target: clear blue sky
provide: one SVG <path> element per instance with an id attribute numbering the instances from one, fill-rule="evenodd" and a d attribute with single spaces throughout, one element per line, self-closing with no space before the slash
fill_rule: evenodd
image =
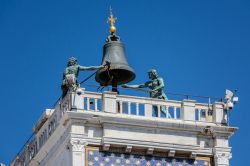
<path id="1" fill-rule="evenodd" d="M 0 101 L 1 105 L 0 136 L 0 161 L 8 164 L 31 134 L 33 127 L 45 108 L 50 108 L 61 94 L 60 87 L 63 71 L 70 56 L 77 56 L 81 65 L 97 65 L 101 63 L 102 51 L 102 46 L 108 33 L 107 19 L 109 6 L 112 5 L 114 14 L 118 19 L 117 25 L 118 33 L 125 44 L 129 63 L 136 70 L 137 78 L 131 83 L 139 83 L 147 80 L 146 71 L 154 66 L 165 80 L 166 86 L 166 92 L 187 93 L 198 95 L 214 96 L 223 97 L 226 88 L 233 89 L 237 88 L 240 101 L 231 113 L 230 122 L 232 126 L 236 126 L 240 128 L 232 138 L 230 143 L 233 148 L 233 157 L 231 161 L 231 166 L 242 166 L 250 165 L 248 155 L 250 146 L 249 115 L 250 71 L 250 0 L 211 0 L 207 1 L 195 0 L 136 0 L 114 0 L 110 1 L 90 0 L 86 1 L 82 0 L 0 0 L 0 63 L 1 79 L 0 84 L 1 90 Z M 80 81 L 92 72 L 85 72 L 79 75 Z M 96 84 L 93 78 L 87 83 Z M 121 91 L 124 93 L 138 94 L 132 92 Z M 143 92 L 137 95 L 147 96 Z M 92 88 L 85 87 L 89 90 L 96 90 Z"/>

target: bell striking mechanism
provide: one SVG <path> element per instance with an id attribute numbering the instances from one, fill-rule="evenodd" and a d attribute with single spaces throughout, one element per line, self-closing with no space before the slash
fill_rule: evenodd
<path id="1" fill-rule="evenodd" d="M 117 87 L 119 85 L 127 83 L 135 79 L 135 73 L 133 69 L 129 66 L 125 55 L 125 49 L 124 44 L 120 41 L 120 37 L 116 35 L 116 28 L 114 24 L 116 22 L 117 18 L 114 17 L 112 13 L 112 9 L 110 7 L 110 15 L 108 18 L 108 22 L 110 25 L 110 30 L 109 28 L 110 35 L 107 37 L 106 42 L 103 47 L 103 51 L 102 64 L 103 65 L 107 64 L 107 62 L 111 64 L 108 68 L 104 68 L 100 70 L 97 72 L 95 77 L 96 81 L 100 83 L 100 85 L 105 86 L 111 85 L 112 87 L 112 91 L 115 92 L 119 93 Z"/>

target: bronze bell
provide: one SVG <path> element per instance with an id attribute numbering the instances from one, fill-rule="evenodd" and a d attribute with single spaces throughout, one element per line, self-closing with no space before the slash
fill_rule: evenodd
<path id="1" fill-rule="evenodd" d="M 105 65 L 107 61 L 110 62 L 110 66 L 108 69 L 104 68 L 100 70 L 97 72 L 95 77 L 96 81 L 105 86 L 110 85 L 112 85 L 112 91 L 118 92 L 117 89 L 117 85 L 119 85 L 127 83 L 135 79 L 135 73 L 133 69 L 129 66 L 125 55 L 125 50 L 124 46 L 121 42 L 119 37 L 113 34 L 108 37 L 106 42 L 104 45 L 103 49 L 103 53 L 102 64 Z"/>

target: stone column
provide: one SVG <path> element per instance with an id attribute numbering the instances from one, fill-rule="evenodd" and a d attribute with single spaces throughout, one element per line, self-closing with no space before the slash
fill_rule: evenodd
<path id="1" fill-rule="evenodd" d="M 187 99 L 183 100 L 182 105 L 181 112 L 180 116 L 182 120 L 189 121 L 195 121 L 195 102 L 197 101 L 193 100 L 185 100 Z"/>
<path id="2" fill-rule="evenodd" d="M 214 160 L 215 166 L 229 166 L 229 161 L 232 157 L 232 154 L 230 152 L 230 148 L 226 148 L 216 147 L 213 150 L 214 156 Z"/>
<path id="3" fill-rule="evenodd" d="M 80 140 L 71 140 L 70 142 L 72 153 L 72 166 L 85 166 L 85 148 L 87 145 L 87 143 Z"/>
<path id="4" fill-rule="evenodd" d="M 117 103 L 116 99 L 117 93 L 115 92 L 104 92 L 102 96 L 102 111 L 104 112 L 113 113 L 117 113 Z"/>

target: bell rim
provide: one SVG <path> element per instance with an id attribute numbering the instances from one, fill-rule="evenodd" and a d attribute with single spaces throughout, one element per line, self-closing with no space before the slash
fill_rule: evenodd
<path id="1" fill-rule="evenodd" d="M 128 68 L 123 68 L 119 67 L 121 68 L 111 68 L 111 70 L 123 70 L 127 72 L 127 74 L 128 72 L 130 77 L 126 80 L 124 80 L 118 81 L 118 83 L 116 84 L 120 85 L 133 81 L 136 77 L 136 75 L 134 71 L 131 67 L 129 67 L 130 69 L 129 71 Z M 111 85 L 111 83 L 107 84 L 107 82 L 103 81 L 100 76 L 101 75 L 106 72 L 105 69 L 102 69 L 100 70 L 96 73 L 95 78 L 96 82 L 97 82 L 104 85 Z"/>

